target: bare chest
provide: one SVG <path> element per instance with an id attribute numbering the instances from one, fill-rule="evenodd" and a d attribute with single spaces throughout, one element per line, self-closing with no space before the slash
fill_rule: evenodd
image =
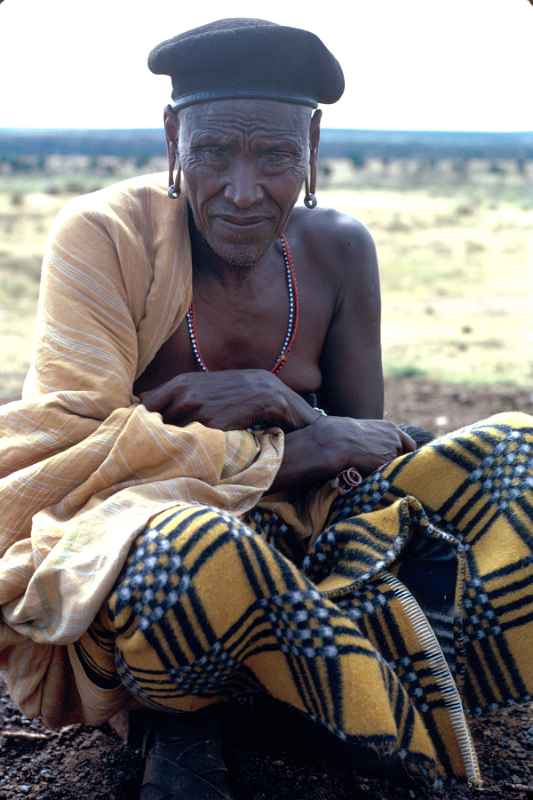
<path id="1" fill-rule="evenodd" d="M 209 370 L 245 369 L 272 369 L 282 349 L 289 325 L 289 300 L 287 283 L 283 272 L 279 269 L 254 297 L 229 295 L 220 290 L 210 292 L 200 289 L 194 292 L 195 326 L 196 343 L 202 359 Z M 321 383 L 320 359 L 334 306 L 334 292 L 317 280 L 311 269 L 300 269 L 297 274 L 299 305 L 298 329 L 286 362 L 278 374 L 281 380 L 298 392 L 314 392 L 319 390 Z M 179 327 L 163 345 L 134 387 L 137 393 L 154 388 L 180 374 L 201 369 L 194 354 L 187 323 L 184 319 Z"/>

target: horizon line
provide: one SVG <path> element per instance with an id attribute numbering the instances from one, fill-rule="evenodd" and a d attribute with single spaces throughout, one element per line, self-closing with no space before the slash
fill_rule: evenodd
<path id="1" fill-rule="evenodd" d="M 372 133 L 411 134 L 446 134 L 477 135 L 481 134 L 490 135 L 533 135 L 533 130 L 486 130 L 482 129 L 470 130 L 459 129 L 407 128 L 361 128 L 339 127 L 324 127 L 321 132 L 342 132 Z M 163 127 L 148 128 L 134 127 L 42 127 L 7 126 L 0 128 L 0 133 L 26 132 L 43 133 L 66 132 L 145 132 L 163 132 Z"/>

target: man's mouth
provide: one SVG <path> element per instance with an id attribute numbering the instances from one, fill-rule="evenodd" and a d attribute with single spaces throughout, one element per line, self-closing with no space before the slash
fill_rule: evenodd
<path id="1" fill-rule="evenodd" d="M 231 225 L 243 227 L 253 227 L 270 221 L 270 217 L 260 216 L 240 216 L 220 214 L 215 216 L 215 218 Z"/>

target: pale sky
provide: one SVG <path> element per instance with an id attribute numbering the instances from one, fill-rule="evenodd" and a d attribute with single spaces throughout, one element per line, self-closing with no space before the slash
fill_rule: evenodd
<path id="1" fill-rule="evenodd" d="M 533 130 L 533 6 L 526 0 L 297 0 L 224 0 L 202 0 L 49 0 L 0 0 L 0 127 L 80 127 L 85 128 L 160 127 L 163 107 L 170 97 L 170 79 L 150 74 L 146 66 L 147 53 L 155 44 L 178 33 L 218 18 L 234 16 L 262 17 L 283 24 L 307 28 L 318 34 L 339 60 L 346 75 L 347 90 L 337 105 L 324 107 L 324 126 L 346 128 L 516 131 Z"/>

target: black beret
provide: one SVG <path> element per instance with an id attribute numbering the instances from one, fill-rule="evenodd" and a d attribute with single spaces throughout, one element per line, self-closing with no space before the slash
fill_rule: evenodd
<path id="1" fill-rule="evenodd" d="M 176 110 L 195 103 L 231 98 L 265 98 L 315 107 L 319 103 L 335 103 L 344 92 L 344 76 L 339 63 L 316 35 L 305 30 L 283 26 L 259 19 L 237 18 L 219 20 L 183 33 L 156 46 L 149 55 L 148 66 L 155 74 L 168 74 L 172 79 L 172 100 Z"/>

